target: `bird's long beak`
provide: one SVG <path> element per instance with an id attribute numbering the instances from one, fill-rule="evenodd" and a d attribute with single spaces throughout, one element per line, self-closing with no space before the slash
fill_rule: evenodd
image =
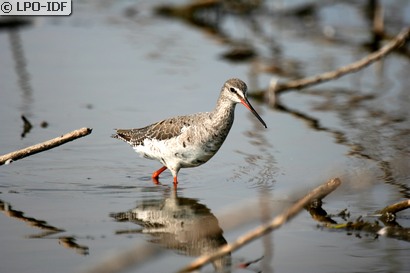
<path id="1" fill-rule="evenodd" d="M 266 129 L 267 127 L 267 125 L 266 124 L 256 111 L 252 106 L 246 97 L 240 99 L 242 104 L 253 113 L 264 126 Z"/>

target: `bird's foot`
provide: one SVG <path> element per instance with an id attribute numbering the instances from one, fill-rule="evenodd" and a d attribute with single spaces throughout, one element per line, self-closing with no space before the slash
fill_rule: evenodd
<path id="1" fill-rule="evenodd" d="M 159 176 L 163 171 L 167 169 L 168 168 L 164 166 L 162 167 L 156 171 L 154 173 L 153 171 L 152 177 L 153 179 L 158 180 Z"/>
<path id="2" fill-rule="evenodd" d="M 159 185 L 161 184 L 158 179 L 158 177 L 152 177 L 152 180 L 154 184 Z"/>

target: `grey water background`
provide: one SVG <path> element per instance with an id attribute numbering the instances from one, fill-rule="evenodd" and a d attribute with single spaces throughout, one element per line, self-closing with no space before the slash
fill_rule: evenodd
<path id="1" fill-rule="evenodd" d="M 212 110 L 222 85 L 229 77 L 238 77 L 247 82 L 250 92 L 267 88 L 271 79 L 288 80 L 330 71 L 360 58 L 371 52 L 363 45 L 371 39 L 362 1 L 325 2 L 308 16 L 290 16 L 279 12 L 305 3 L 305 1 L 267 1 L 266 5 L 278 14 L 255 13 L 252 19 L 237 13 L 227 14 L 218 23 L 228 39 L 178 20 L 155 15 L 154 10 L 162 1 L 74 1 L 72 15 L 68 17 L 32 17 L 28 25 L 18 28 L 1 28 L 0 33 L 0 153 L 5 154 L 55 137 L 81 127 L 94 128 L 91 135 L 48 151 L 0 167 L 0 272 L 81 272 L 136 245 L 150 244 L 162 246 L 165 251 L 126 272 L 175 272 L 201 253 L 201 249 L 187 250 L 189 240 L 201 240 L 191 231 L 174 226 L 158 230 L 131 217 L 130 210 L 162 219 L 164 225 L 174 223 L 165 215 L 168 207 L 174 213 L 183 213 L 195 232 L 211 222 L 223 231 L 210 241 L 216 244 L 231 241 L 264 221 L 262 208 L 240 216 L 244 219 L 260 215 L 259 219 L 232 229 L 225 215 L 251 202 L 268 201 L 274 216 L 311 189 L 333 177 L 340 177 L 343 185 L 324 200 L 328 213 L 337 213 L 347 208 L 353 217 L 368 214 L 410 196 L 409 109 L 410 65 L 408 52 L 394 52 L 381 61 L 365 69 L 337 80 L 312 87 L 304 91 L 283 94 L 280 98 L 287 111 L 272 108 L 263 102 L 251 101 L 268 126 L 267 130 L 243 107 L 238 104 L 234 126 L 218 154 L 202 167 L 181 170 L 177 192 L 172 194 L 172 178 L 169 172 L 164 172 L 159 186 L 151 183 L 150 174 L 160 167 L 159 163 L 139 158 L 128 145 L 110 138 L 114 128 L 141 127 L 170 116 Z M 333 232 L 320 228 L 307 212 L 302 212 L 291 223 L 232 254 L 232 264 L 265 257 L 249 269 L 233 268 L 233 272 L 314 272 L 409 272 L 409 242 L 363 233 Z M 381 1 L 385 10 L 386 28 L 389 33 L 395 34 L 410 23 L 410 4 L 406 1 Z M 221 56 L 237 45 L 225 40 L 253 46 L 260 55 L 248 62 L 229 62 Z M 34 126 L 23 138 L 21 115 L 26 116 Z M 409 211 L 399 214 L 399 223 L 409 227 Z M 265 71 L 268 64 L 277 67 L 275 75 Z M 215 269 L 208 264 L 203 271 L 212 273 Z"/>

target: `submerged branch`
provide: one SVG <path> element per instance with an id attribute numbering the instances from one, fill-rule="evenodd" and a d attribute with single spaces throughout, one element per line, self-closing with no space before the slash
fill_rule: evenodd
<path id="1" fill-rule="evenodd" d="M 355 232 L 357 237 L 361 237 L 360 233 L 364 232 L 373 235 L 376 239 L 379 235 L 406 241 L 410 241 L 410 229 L 402 226 L 396 222 L 396 213 L 403 210 L 410 208 L 410 200 L 406 200 L 390 205 L 381 210 L 377 211 L 373 214 L 365 216 L 360 216 L 353 220 L 350 219 L 350 214 L 346 209 L 336 215 L 329 215 L 322 207 L 322 202 L 314 202 L 306 208 L 312 216 L 312 218 L 320 223 L 324 227 L 333 230 L 337 230 L 346 231 L 349 235 Z M 339 217 L 343 219 L 344 223 L 337 223 L 332 217 Z M 383 222 L 384 226 L 378 221 L 373 221 L 375 215 Z"/>
<path id="2" fill-rule="evenodd" d="M 21 135 L 22 138 L 24 138 L 31 130 L 33 126 L 32 125 L 30 121 L 23 115 L 21 117 L 23 121 L 24 125 L 23 126 L 23 131 Z"/>
<path id="3" fill-rule="evenodd" d="M 8 203 L 1 200 L 0 201 L 0 212 L 2 212 L 8 217 L 23 221 L 24 222 L 28 225 L 34 227 L 41 229 L 46 231 L 43 236 L 41 235 L 35 236 L 38 238 L 42 238 L 51 234 L 54 234 L 59 233 L 64 231 L 64 230 L 53 226 L 48 224 L 46 221 L 37 219 L 32 217 L 29 217 L 25 216 L 23 211 L 19 211 L 12 208 L 12 206 Z"/>
<path id="4" fill-rule="evenodd" d="M 200 268 L 206 264 L 235 250 L 238 249 L 256 239 L 280 227 L 298 214 L 303 208 L 316 199 L 323 198 L 337 188 L 341 183 L 340 179 L 335 178 L 316 188 L 303 197 L 284 212 L 276 217 L 269 223 L 262 225 L 238 238 L 232 243 L 225 245 L 218 250 L 210 254 L 201 256 L 190 264 L 183 268 L 178 272 L 190 272 Z"/>
<path id="5" fill-rule="evenodd" d="M 76 242 L 76 238 L 71 236 L 63 236 L 58 238 L 59 242 L 59 244 L 68 249 L 74 249 L 78 254 L 83 255 L 88 255 L 89 253 L 89 247 L 84 245 L 80 245 Z"/>
<path id="6" fill-rule="evenodd" d="M 11 162 L 34 154 L 51 149 L 81 137 L 83 137 L 91 133 L 93 129 L 84 127 L 61 136 L 29 147 L 10 153 L 0 156 L 0 165 L 11 163 Z"/>
<path id="7" fill-rule="evenodd" d="M 65 230 L 51 225 L 46 222 L 46 221 L 31 217 L 25 216 L 25 213 L 23 211 L 15 210 L 9 203 L 5 202 L 0 199 L 0 212 L 2 212 L 8 217 L 16 219 L 24 222 L 29 226 L 41 229 L 43 232 L 37 234 L 27 235 L 26 238 L 34 239 L 49 238 L 53 238 L 50 236 L 60 233 L 65 232 Z M 74 249 L 79 254 L 84 255 L 88 255 L 88 246 L 80 245 L 75 242 L 77 240 L 73 237 L 62 236 L 58 238 L 59 244 L 68 249 Z"/>

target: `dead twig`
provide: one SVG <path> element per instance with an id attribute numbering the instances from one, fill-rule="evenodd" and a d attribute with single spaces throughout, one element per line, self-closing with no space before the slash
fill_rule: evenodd
<path id="1" fill-rule="evenodd" d="M 30 121 L 23 115 L 21 117 L 23 121 L 24 125 L 23 126 L 23 131 L 21 135 L 22 138 L 24 138 L 31 130 L 33 126 L 32 125 Z"/>
<path id="2" fill-rule="evenodd" d="M 74 140 L 78 138 L 86 136 L 92 132 L 92 128 L 80 128 L 82 129 L 75 130 L 71 132 L 61 136 L 29 147 L 10 153 L 0 156 L 0 165 L 7 164 L 11 162 L 40 152 L 48 150 Z"/>
<path id="3" fill-rule="evenodd" d="M 381 214 L 380 219 L 384 222 L 391 222 L 395 221 L 396 217 L 396 213 L 403 210 L 410 208 L 410 199 L 408 199 L 388 206 L 379 211 L 375 212 L 378 214 Z"/>
<path id="4" fill-rule="evenodd" d="M 410 208 L 410 199 L 406 199 L 408 200 L 401 201 L 394 204 L 388 206 L 382 209 L 379 213 L 383 214 L 386 213 L 392 213 L 394 214 L 400 211 Z"/>
<path id="5" fill-rule="evenodd" d="M 291 89 L 300 89 L 306 87 L 326 81 L 332 80 L 340 77 L 346 74 L 354 72 L 359 70 L 380 59 L 395 49 L 400 47 L 409 39 L 410 35 L 410 28 L 406 28 L 399 33 L 396 37 L 384 46 L 378 50 L 355 62 L 345 66 L 343 66 L 336 70 L 327 72 L 314 76 L 292 81 L 287 82 L 283 83 L 273 82 L 269 88 L 268 93 L 268 97 L 274 97 L 281 93 Z"/>
<path id="6" fill-rule="evenodd" d="M 232 243 L 223 246 L 216 251 L 210 254 L 201 256 L 190 264 L 183 268 L 178 272 L 189 272 L 198 269 L 206 264 L 235 250 L 268 233 L 278 228 L 282 225 L 287 222 L 299 213 L 306 206 L 314 200 L 324 197 L 336 189 L 342 182 L 337 178 L 335 178 L 314 189 L 281 214 L 277 216 L 270 222 L 260 226 L 238 238 Z"/>

